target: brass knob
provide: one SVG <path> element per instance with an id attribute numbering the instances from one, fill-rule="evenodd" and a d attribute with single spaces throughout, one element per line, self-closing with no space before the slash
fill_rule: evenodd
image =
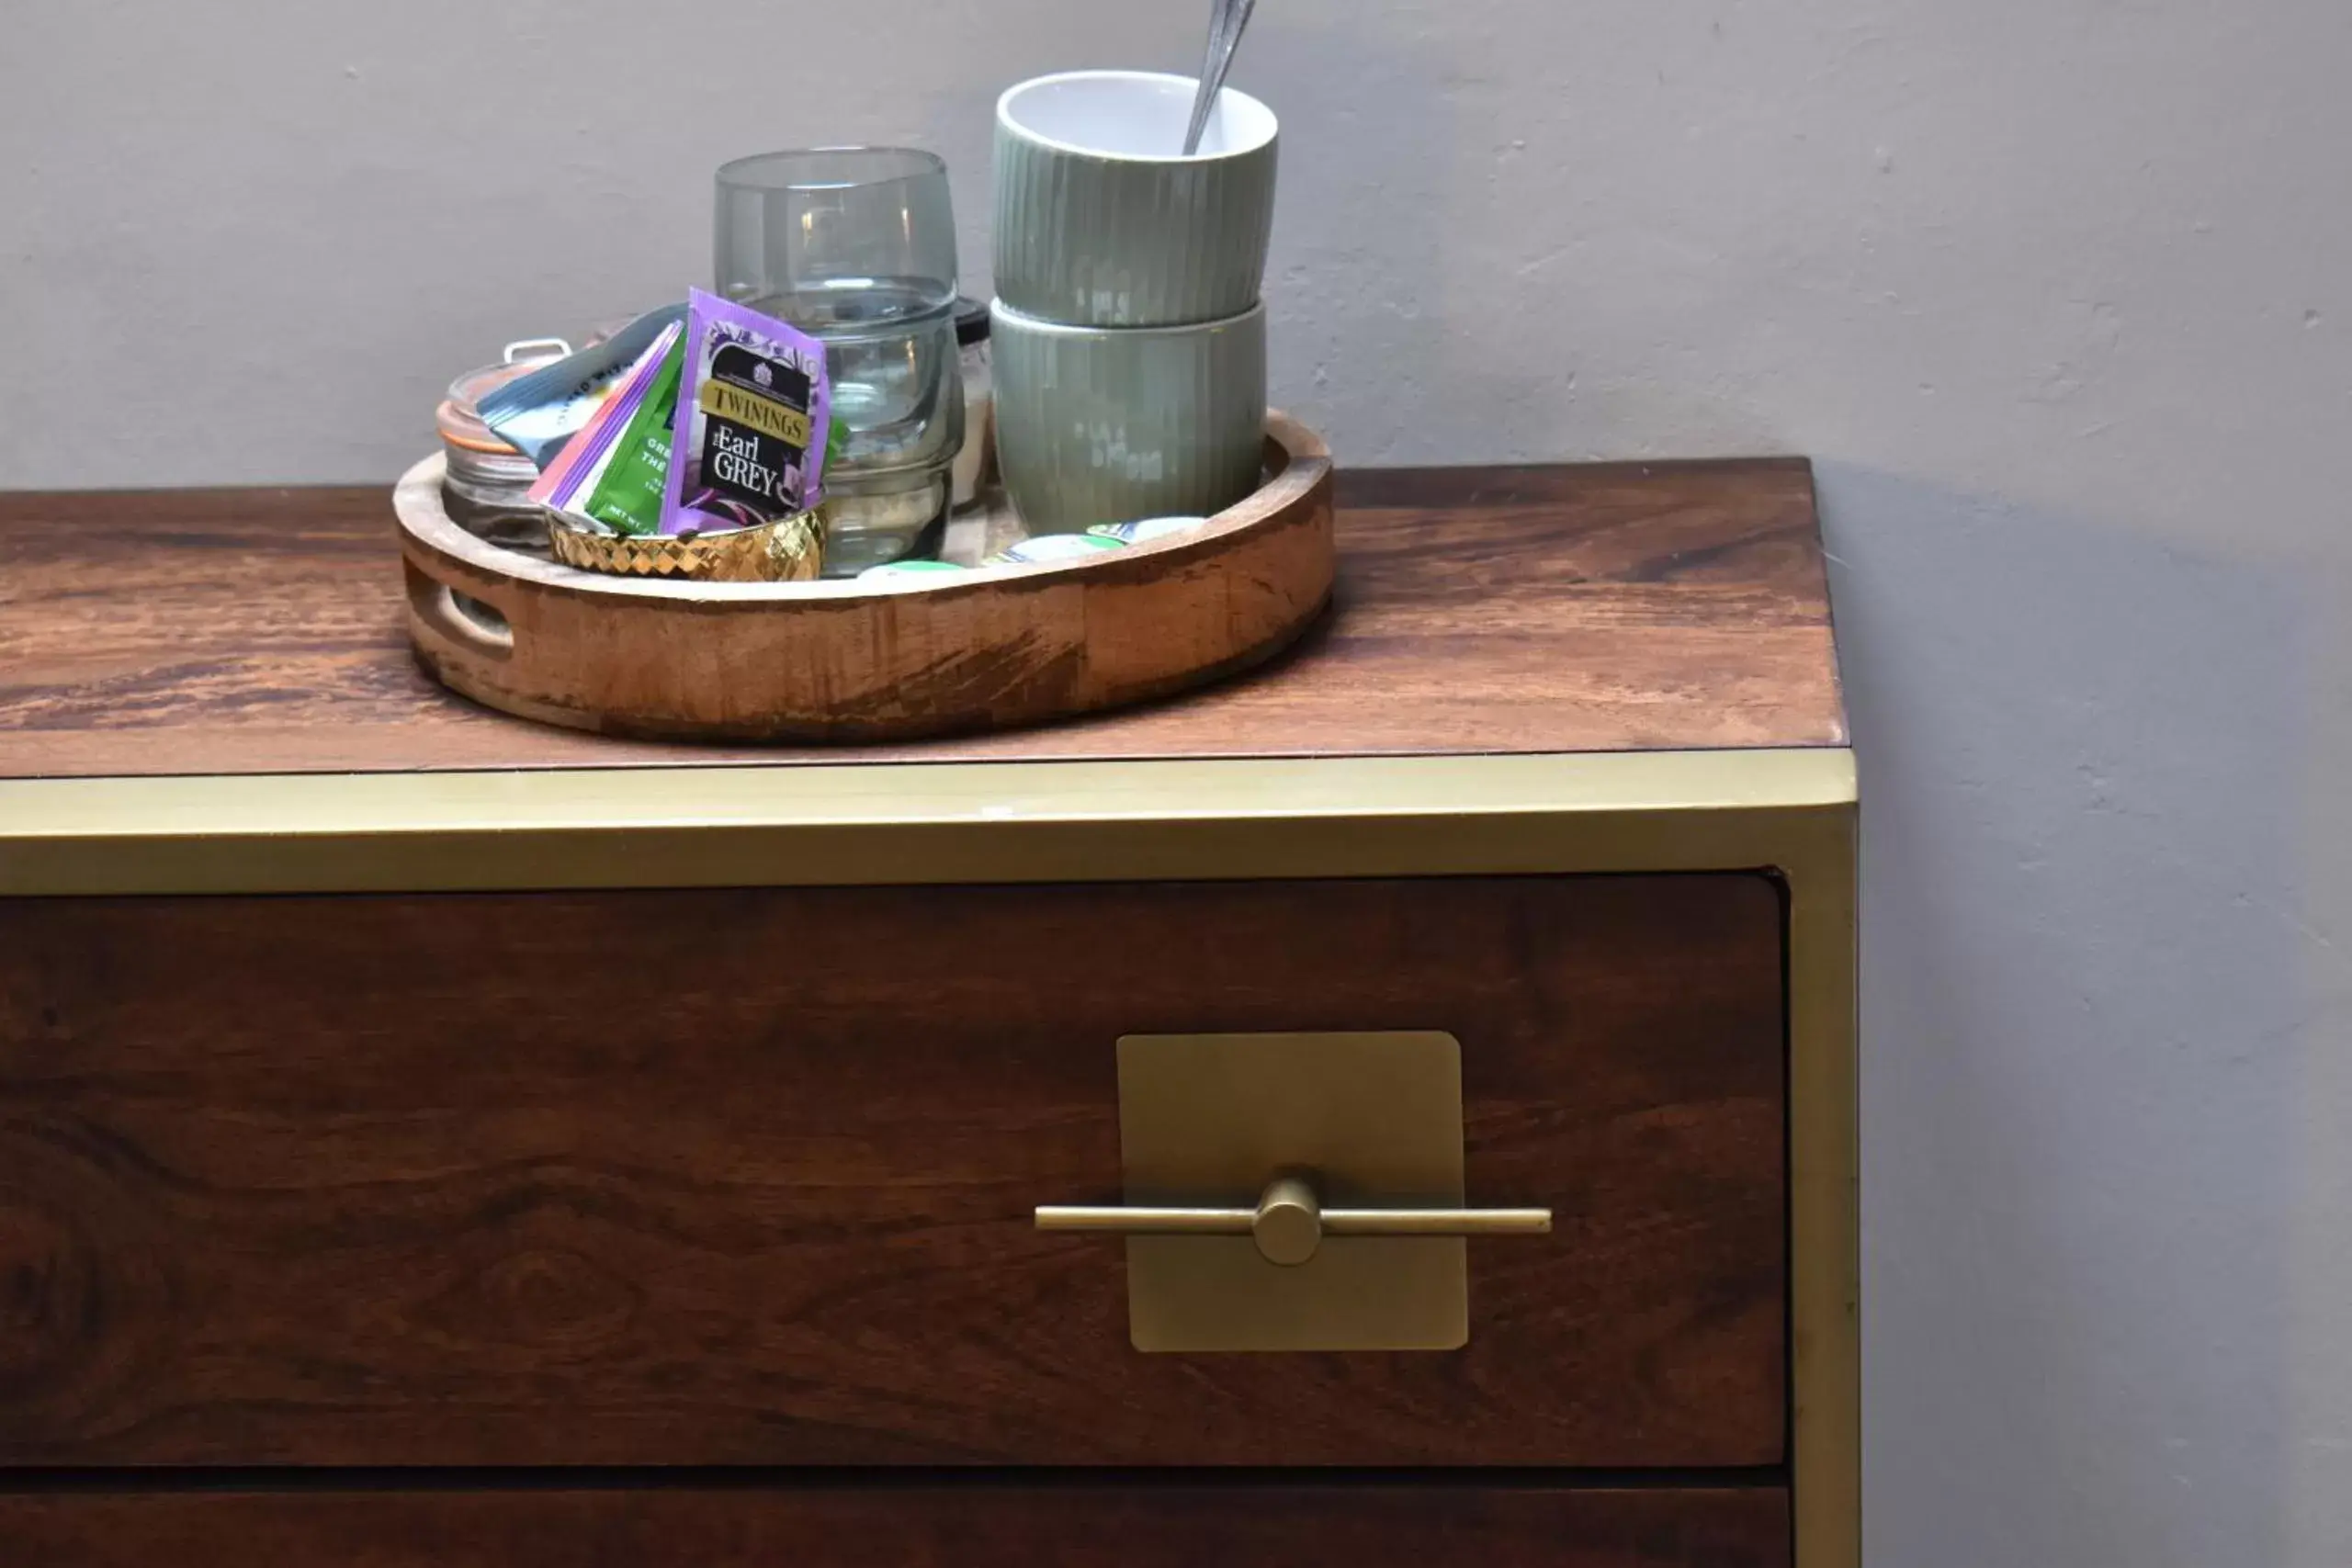
<path id="1" fill-rule="evenodd" d="M 1323 1207 L 1312 1180 L 1302 1175 L 1285 1173 L 1268 1182 L 1255 1208 L 1041 1205 L 1035 1210 L 1035 1224 L 1039 1230 L 1153 1235 L 1250 1235 L 1268 1261 L 1289 1268 L 1312 1259 L 1324 1236 L 1483 1236 L 1549 1234 L 1553 1216 L 1549 1208 L 1357 1209 Z"/>
<path id="2" fill-rule="evenodd" d="M 1261 1255 L 1271 1262 L 1286 1267 L 1306 1263 L 1316 1253 L 1324 1233 L 1323 1212 L 1317 1192 L 1310 1183 L 1297 1176 L 1280 1176 L 1265 1188 L 1251 1223 L 1251 1234 Z"/>

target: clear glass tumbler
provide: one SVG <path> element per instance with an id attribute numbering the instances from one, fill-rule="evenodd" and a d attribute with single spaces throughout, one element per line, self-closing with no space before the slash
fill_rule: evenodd
<path id="1" fill-rule="evenodd" d="M 839 572 L 935 548 L 942 517 L 913 518 L 905 496 L 929 493 L 964 443 L 964 403 L 956 333 L 957 282 L 955 228 L 944 164 L 932 152 L 902 148 L 833 148 L 766 153 L 730 162 L 718 170 L 715 232 L 716 284 L 720 294 L 807 331 L 826 344 L 834 417 L 842 437 L 827 466 L 830 569 Z"/>

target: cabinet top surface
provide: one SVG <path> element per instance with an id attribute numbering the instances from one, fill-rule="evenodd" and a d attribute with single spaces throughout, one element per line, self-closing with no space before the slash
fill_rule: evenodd
<path id="1" fill-rule="evenodd" d="M 1337 525 L 1342 559 L 1334 611 L 1272 666 L 1200 694 L 1069 724 L 921 744 L 859 748 L 716 748 L 625 742 L 545 727 L 480 709 L 435 685 L 409 659 L 390 487 L 0 495 L 0 778 L 871 762 L 1509 754 L 1845 746 L 1847 739 L 1809 466 L 1801 459 L 1341 472 Z"/>

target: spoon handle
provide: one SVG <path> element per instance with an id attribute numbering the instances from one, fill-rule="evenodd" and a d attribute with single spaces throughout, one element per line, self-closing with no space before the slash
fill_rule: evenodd
<path id="1" fill-rule="evenodd" d="M 1216 82 L 1221 92 L 1242 39 L 1243 34 L 1254 12 L 1255 0 L 1230 0 L 1222 56 L 1216 71 Z"/>
<path id="2" fill-rule="evenodd" d="M 1245 28 L 1254 6 L 1254 0 L 1214 0 L 1207 50 L 1183 148 L 1185 157 L 1195 154 Z"/>
<path id="3" fill-rule="evenodd" d="M 1211 0 L 1211 13 L 1205 48 L 1182 150 L 1188 157 L 1197 151 L 1216 91 L 1217 64 L 1229 18 L 1232 0 Z"/>

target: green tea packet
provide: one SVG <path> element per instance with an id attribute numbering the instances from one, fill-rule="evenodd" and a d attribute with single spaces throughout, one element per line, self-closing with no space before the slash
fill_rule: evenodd
<path id="1" fill-rule="evenodd" d="M 659 532 L 672 456 L 673 431 L 687 346 L 682 333 L 658 367 L 636 412 L 613 444 L 610 454 L 584 497 L 574 504 L 577 511 L 623 535 L 648 535 Z"/>

